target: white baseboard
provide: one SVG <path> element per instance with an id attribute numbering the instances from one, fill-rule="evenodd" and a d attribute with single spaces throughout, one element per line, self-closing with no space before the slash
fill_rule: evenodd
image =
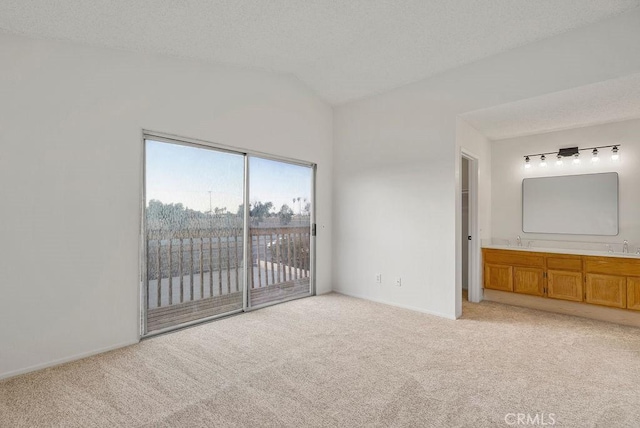
<path id="1" fill-rule="evenodd" d="M 3 373 L 0 373 L 0 380 L 2 380 L 39 370 L 56 366 L 106 352 L 139 343 L 139 338 L 138 340 L 126 342 L 90 351 L 59 359 L 11 371 Z"/>
<path id="2" fill-rule="evenodd" d="M 449 315 L 438 312 L 415 307 L 413 306 L 400 304 L 379 299 L 372 298 L 367 296 L 357 295 L 359 294 L 334 289 L 333 292 L 344 295 L 365 300 L 373 301 L 374 302 L 388 305 L 431 315 L 437 316 L 443 318 L 453 320 L 457 319 L 454 315 Z"/>

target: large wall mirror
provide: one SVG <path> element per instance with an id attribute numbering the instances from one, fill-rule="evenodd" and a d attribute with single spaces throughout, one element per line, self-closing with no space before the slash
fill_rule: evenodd
<path id="1" fill-rule="evenodd" d="M 523 233 L 539 233 L 613 236 L 618 234 L 618 173 L 613 173 L 592 174 L 546 177 L 524 179 L 522 184 L 523 220 Z"/>

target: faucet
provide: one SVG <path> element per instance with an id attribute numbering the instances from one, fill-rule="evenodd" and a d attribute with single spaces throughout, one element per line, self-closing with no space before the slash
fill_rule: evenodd
<path id="1" fill-rule="evenodd" d="M 518 247 L 522 247 L 522 241 L 520 236 L 518 235 L 516 239 L 517 245 Z"/>
<path id="2" fill-rule="evenodd" d="M 628 242 L 629 241 L 625 240 L 623 242 L 623 248 L 622 252 L 624 253 L 628 253 L 629 251 Z"/>

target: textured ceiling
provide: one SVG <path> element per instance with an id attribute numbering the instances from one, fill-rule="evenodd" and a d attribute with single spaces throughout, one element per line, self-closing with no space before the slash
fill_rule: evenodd
<path id="1" fill-rule="evenodd" d="M 136 51 L 174 55 L 227 64 L 291 73 L 310 86 L 326 101 L 335 104 L 387 90 L 525 44 L 545 38 L 619 14 L 640 5 L 640 0 L 319 0 L 35 0 L 0 0 L 0 29 L 15 33 Z"/>
<path id="2" fill-rule="evenodd" d="M 634 74 L 625 77 L 601 82 L 494 107 L 465 114 L 461 117 L 490 139 L 495 140 L 605 123 L 640 118 L 640 74 Z"/>

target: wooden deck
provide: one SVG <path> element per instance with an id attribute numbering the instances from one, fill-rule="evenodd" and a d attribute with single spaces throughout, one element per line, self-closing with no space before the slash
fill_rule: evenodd
<path id="1" fill-rule="evenodd" d="M 203 318 L 226 313 L 242 309 L 243 292 L 239 291 L 219 296 L 214 296 L 169 306 L 149 309 L 147 315 L 147 330 L 151 332 Z M 250 289 L 250 298 L 251 306 L 256 306 L 275 301 L 304 296 L 310 293 L 309 278 L 291 281 L 266 286 L 259 288 Z"/>
<path id="2" fill-rule="evenodd" d="M 151 332 L 172 326 L 203 318 L 234 311 L 242 308 L 242 291 L 224 295 L 209 297 L 202 299 L 164 307 L 149 309 L 147 315 L 147 330 Z"/>
<path id="3" fill-rule="evenodd" d="M 249 297 L 251 306 L 257 306 L 274 301 L 304 296 L 310 294 L 310 286 L 309 279 L 291 281 L 265 286 L 265 287 L 250 289 L 250 293 Z"/>

